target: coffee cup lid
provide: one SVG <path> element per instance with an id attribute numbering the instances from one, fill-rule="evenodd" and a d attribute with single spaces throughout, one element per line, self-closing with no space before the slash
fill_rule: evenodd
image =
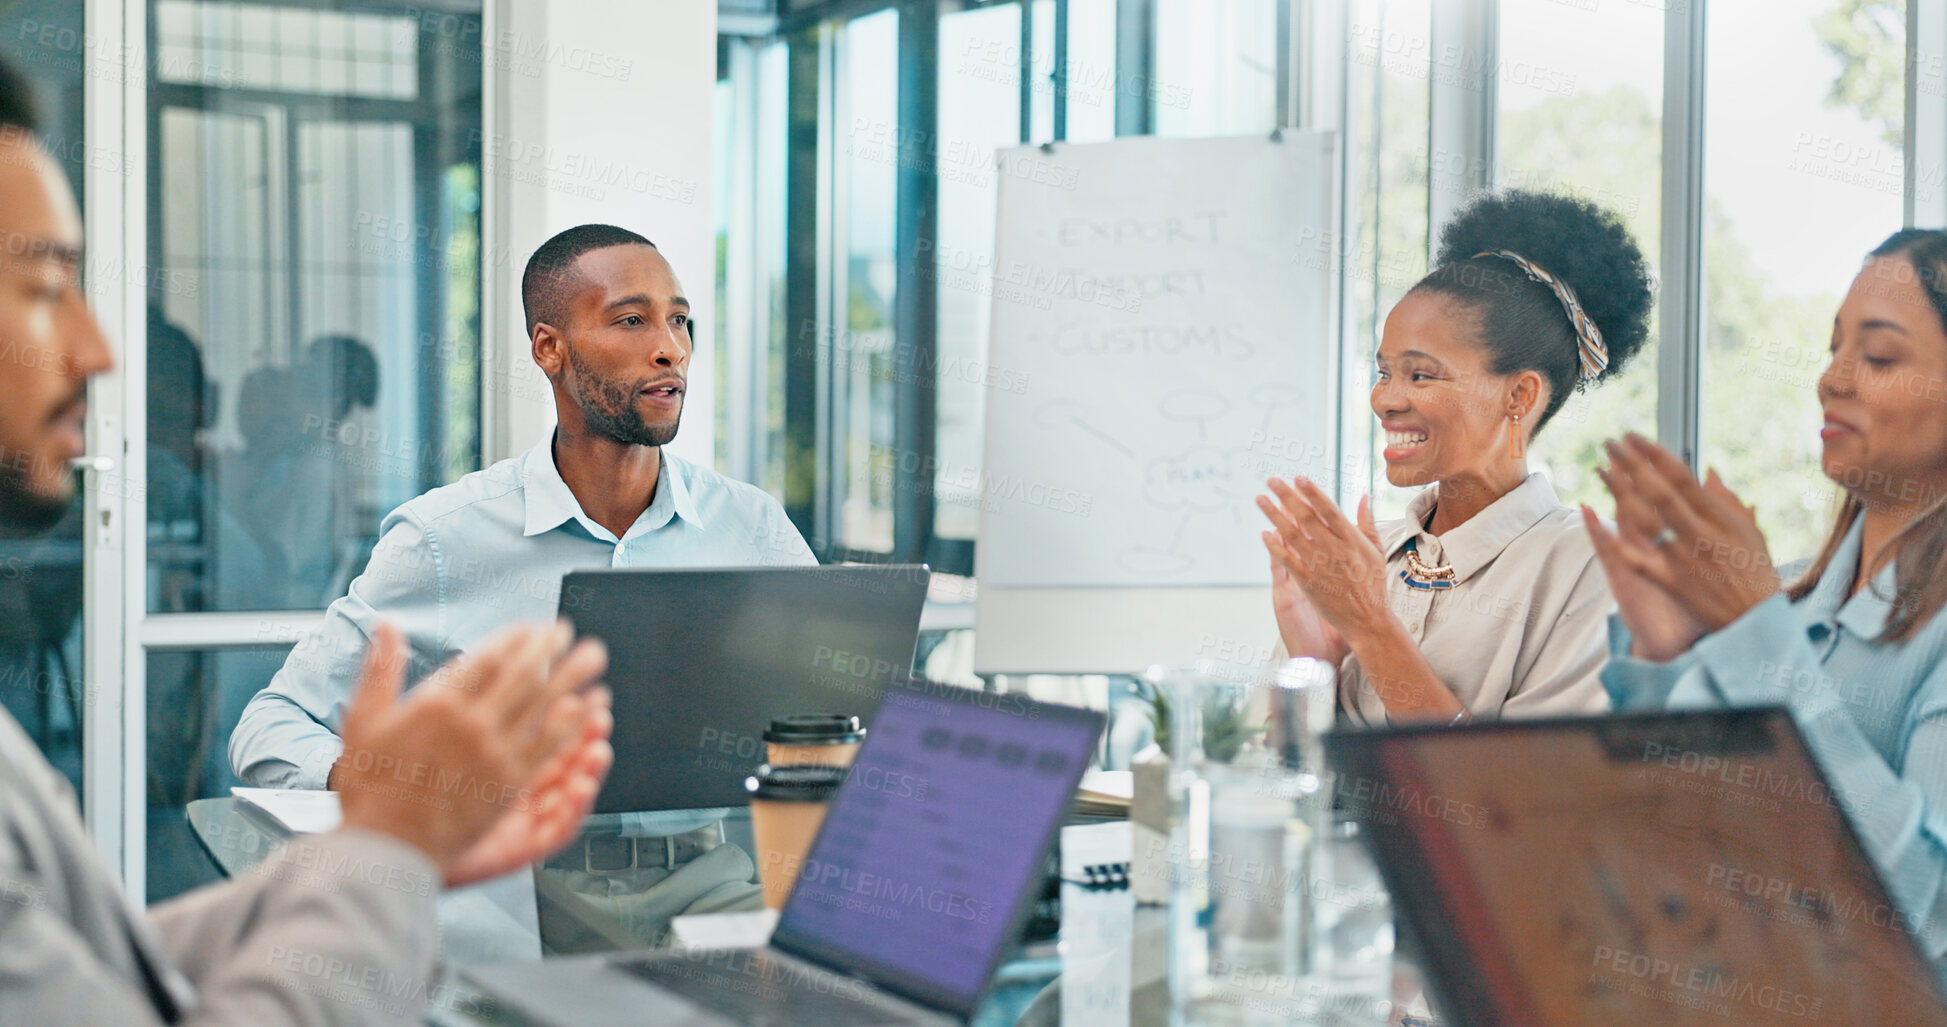
<path id="1" fill-rule="evenodd" d="M 766 742 L 793 745 L 827 745 L 853 743 L 861 741 L 866 732 L 859 717 L 835 714 L 804 714 L 778 717 L 772 720 L 762 736 Z"/>
<path id="2" fill-rule="evenodd" d="M 831 799 L 845 779 L 847 768 L 818 765 L 788 765 L 774 767 L 767 764 L 758 766 L 755 774 L 746 779 L 745 786 L 753 798 L 775 801 L 796 802 L 825 802 Z"/>

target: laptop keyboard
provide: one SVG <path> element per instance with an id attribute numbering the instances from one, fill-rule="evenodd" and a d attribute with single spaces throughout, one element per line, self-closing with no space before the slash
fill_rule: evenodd
<path id="1" fill-rule="evenodd" d="M 706 1008 L 752 1027 L 789 1027 L 802 1024 L 859 1025 L 913 1023 L 913 1018 L 861 982 L 798 964 L 788 964 L 757 950 L 667 955 L 616 961 L 617 967 Z"/>

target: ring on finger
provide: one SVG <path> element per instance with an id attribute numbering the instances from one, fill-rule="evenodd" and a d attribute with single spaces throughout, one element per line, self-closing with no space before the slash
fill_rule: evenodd
<path id="1" fill-rule="evenodd" d="M 1673 527 L 1666 525 L 1651 538 L 1651 544 L 1658 549 L 1664 548 L 1677 540 L 1678 534 Z"/>

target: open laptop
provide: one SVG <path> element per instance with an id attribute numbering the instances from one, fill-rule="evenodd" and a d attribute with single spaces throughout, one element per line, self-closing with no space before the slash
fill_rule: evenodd
<path id="1" fill-rule="evenodd" d="M 1939 983 L 1915 936 L 1922 928 L 1891 903 L 1833 791 L 1783 708 L 1500 722 L 1461 729 L 1438 727 L 1333 734 L 1328 742 L 1341 771 L 1335 793 L 1365 823 L 1395 904 L 1419 938 L 1443 1025 L 1533 1025 L 1914 1024 L 1947 1022 Z"/>
<path id="2" fill-rule="evenodd" d="M 888 687 L 873 726 L 824 820 L 766 949 L 692 953 L 626 953 L 474 968 L 466 972 L 495 1002 L 536 1025 L 587 1027 L 648 1023 L 732 1025 L 797 1024 L 837 1025 L 962 1023 L 972 1016 L 1006 948 L 1019 931 L 1048 851 L 1104 724 L 1097 712 L 918 681 Z"/>
<path id="3" fill-rule="evenodd" d="M 773 716 L 827 713 L 871 717 L 887 681 L 910 673 L 930 572 L 924 565 L 844 565 L 820 567 L 708 569 L 605 569 L 567 573 L 563 580 L 559 611 L 583 634 L 600 638 L 610 650 L 606 681 L 614 696 L 614 764 L 594 807 L 596 813 L 722 808 L 745 804 L 744 779 L 765 757 L 762 735 Z"/>

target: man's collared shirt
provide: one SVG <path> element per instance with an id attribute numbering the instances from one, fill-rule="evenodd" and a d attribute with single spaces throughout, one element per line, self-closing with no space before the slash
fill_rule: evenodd
<path id="1" fill-rule="evenodd" d="M 1562 506 L 1546 477 L 1532 472 L 1521 484 L 1460 525 L 1437 537 L 1424 527 L 1438 499 L 1438 485 L 1414 496 L 1406 517 L 1377 524 L 1386 563 L 1387 601 L 1440 679 L 1476 718 L 1600 713 L 1608 704 L 1599 676 L 1606 652 L 1606 616 L 1614 603 L 1579 514 Z M 1339 676 L 1340 710 L 1353 724 L 1388 724 L 1380 683 L 1368 680 L 1354 656 L 1346 657 Z M 1399 575 L 1407 566 L 1405 544 L 1412 538 L 1423 564 L 1453 566 L 1455 586 L 1437 590 L 1412 588 Z"/>
<path id="2" fill-rule="evenodd" d="M 410 647 L 409 681 L 417 681 L 452 656 L 472 648 L 510 622 L 554 619 L 564 573 L 600 567 L 712 567 L 816 564 L 814 556 L 777 501 L 762 490 L 664 453 L 654 500 L 620 538 L 588 517 L 555 467 L 551 438 L 530 450 L 414 499 L 387 515 L 367 568 L 327 610 L 323 625 L 298 643 L 270 684 L 249 702 L 229 743 L 230 761 L 240 777 L 257 786 L 320 789 L 343 747 L 337 731 L 358 682 L 365 649 L 379 621 L 399 627 Z"/>

